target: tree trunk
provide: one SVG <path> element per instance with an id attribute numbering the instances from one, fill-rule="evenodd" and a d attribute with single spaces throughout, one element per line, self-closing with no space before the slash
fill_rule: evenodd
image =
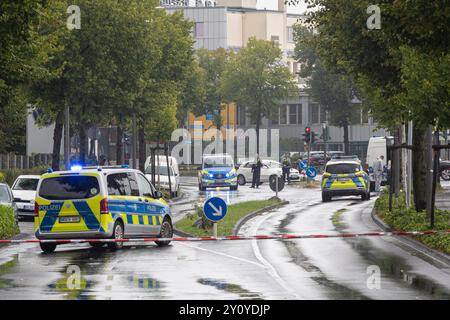
<path id="1" fill-rule="evenodd" d="M 138 155 L 139 161 L 139 171 L 145 172 L 146 151 L 145 136 L 145 129 L 140 124 L 138 131 L 138 135 L 139 149 L 138 147 L 139 153 L 139 157 Z"/>
<path id="2" fill-rule="evenodd" d="M 256 120 L 256 152 L 259 156 L 259 140 L 260 142 L 259 132 L 261 120 L 261 115 L 262 114 L 258 113 Z"/>
<path id="3" fill-rule="evenodd" d="M 123 157 L 123 129 L 120 123 L 117 126 L 116 146 L 116 164 L 119 165 L 123 163 L 124 162 Z"/>
<path id="4" fill-rule="evenodd" d="M 62 136 L 64 121 L 64 112 L 62 109 L 57 115 L 55 122 L 54 132 L 53 139 L 52 162 L 52 168 L 55 172 L 56 171 L 60 170 L 60 152 L 61 148 Z"/>
<path id="5" fill-rule="evenodd" d="M 88 147 L 88 139 L 86 129 L 86 125 L 81 121 L 80 121 L 79 125 L 79 129 L 80 149 L 80 158 L 79 156 L 80 165 L 85 165 L 86 163 L 86 159 Z"/>
<path id="6" fill-rule="evenodd" d="M 393 154 L 394 154 L 393 165 L 394 169 L 392 173 L 393 175 L 393 190 L 395 194 L 395 197 L 398 198 L 399 196 L 401 181 L 400 171 L 401 159 L 401 150 L 399 149 L 394 149 Z M 399 146 L 401 142 L 400 130 L 400 126 L 395 129 L 394 140 L 394 144 L 395 146 Z"/>
<path id="7" fill-rule="evenodd" d="M 413 141 L 414 149 L 412 153 L 413 181 L 413 187 L 414 199 L 415 207 L 416 211 L 421 211 L 426 209 L 426 195 L 427 160 L 426 139 L 426 135 L 427 127 L 415 123 L 413 130 Z"/>
<path id="8" fill-rule="evenodd" d="M 343 127 L 344 133 L 344 151 L 345 155 L 349 155 L 350 150 L 349 145 L 349 126 L 347 122 Z"/>

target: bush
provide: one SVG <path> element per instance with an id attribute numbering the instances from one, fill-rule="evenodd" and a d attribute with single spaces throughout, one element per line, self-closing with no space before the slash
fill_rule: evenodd
<path id="1" fill-rule="evenodd" d="M 1 205 L 0 206 L 0 239 L 4 239 L 9 238 L 19 233 L 20 231 L 16 221 L 16 219 L 13 208 Z"/>
<path id="2" fill-rule="evenodd" d="M 387 192 L 384 192 L 377 200 L 375 204 L 375 209 L 379 217 L 394 229 L 398 231 L 423 231 L 430 230 L 430 222 L 425 211 L 417 212 L 412 208 L 406 209 L 405 202 L 404 193 L 401 193 L 397 199 L 393 197 L 393 204 L 391 213 L 388 210 L 389 196 Z M 450 254 L 450 234 L 437 234 L 435 235 L 426 235 L 414 237 L 431 248 Z M 435 212 L 435 225 L 434 230 L 448 230 L 449 226 L 450 212 L 436 209 Z"/>
<path id="3" fill-rule="evenodd" d="M 11 187 L 17 177 L 21 175 L 40 175 L 47 172 L 48 166 L 39 166 L 34 168 L 26 169 L 15 169 L 1 170 L 0 173 L 0 182 L 2 182 L 7 183 Z"/>

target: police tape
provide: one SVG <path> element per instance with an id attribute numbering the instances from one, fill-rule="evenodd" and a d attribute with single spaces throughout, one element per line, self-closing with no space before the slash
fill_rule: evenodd
<path id="1" fill-rule="evenodd" d="M 81 243 L 108 243 L 121 242 L 125 243 L 144 242 L 155 242 L 172 241 L 176 242 L 191 241 L 222 241 L 245 240 L 281 240 L 304 239 L 345 238 L 399 236 L 416 236 L 425 235 L 450 234 L 450 230 L 430 230 L 426 231 L 403 231 L 381 232 L 351 233 L 327 234 L 311 234 L 307 235 L 303 234 L 284 234 L 264 235 L 242 236 L 227 236 L 215 237 L 211 236 L 195 237 L 178 237 L 162 238 L 158 237 L 146 238 L 134 238 L 112 239 L 41 239 L 8 239 L 0 240 L 0 244 L 12 244 L 35 243 L 53 243 L 58 244 Z"/>

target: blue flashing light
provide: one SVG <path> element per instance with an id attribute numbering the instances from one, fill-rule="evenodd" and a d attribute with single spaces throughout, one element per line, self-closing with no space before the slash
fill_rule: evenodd
<path id="1" fill-rule="evenodd" d="M 80 171 L 82 170 L 82 166 L 80 165 L 74 165 L 72 166 L 71 167 L 71 171 Z"/>
<path id="2" fill-rule="evenodd" d="M 122 164 L 121 167 L 122 168 L 128 169 L 129 167 L 130 166 L 126 164 Z"/>
<path id="3" fill-rule="evenodd" d="M 52 168 L 48 168 L 47 171 L 47 173 L 53 173 L 53 169 Z"/>
<path id="4" fill-rule="evenodd" d="M 226 176 L 227 178 L 230 177 L 230 173 L 226 173 Z"/>
<path id="5" fill-rule="evenodd" d="M 210 175 L 209 173 L 209 177 L 212 178 L 215 176 L 211 173 Z"/>

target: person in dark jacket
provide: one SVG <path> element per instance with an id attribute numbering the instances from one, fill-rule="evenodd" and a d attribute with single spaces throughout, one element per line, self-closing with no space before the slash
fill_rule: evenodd
<path id="1" fill-rule="evenodd" d="M 255 162 L 252 166 L 252 174 L 253 172 L 252 179 L 252 184 L 250 188 L 259 188 L 260 183 L 260 179 L 262 163 L 260 159 L 258 154 L 256 154 Z"/>
<path id="2" fill-rule="evenodd" d="M 282 160 L 282 168 L 283 178 L 286 183 L 289 183 L 290 177 L 289 178 L 291 166 L 291 161 L 288 153 L 285 153 L 285 154 Z"/>

